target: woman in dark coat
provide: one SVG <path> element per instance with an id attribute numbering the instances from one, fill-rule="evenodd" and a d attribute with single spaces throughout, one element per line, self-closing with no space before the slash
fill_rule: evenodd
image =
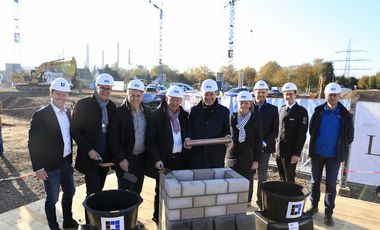
<path id="1" fill-rule="evenodd" d="M 226 166 L 231 168 L 248 180 L 250 184 L 249 187 L 248 202 L 251 202 L 253 191 L 253 175 L 258 167 L 258 163 L 262 153 L 262 123 L 261 119 L 252 113 L 253 105 L 253 99 L 251 93 L 246 91 L 244 91 L 239 93 L 237 97 L 238 103 L 238 112 L 231 114 L 230 125 L 233 143 L 228 150 L 226 157 L 227 159 Z"/>

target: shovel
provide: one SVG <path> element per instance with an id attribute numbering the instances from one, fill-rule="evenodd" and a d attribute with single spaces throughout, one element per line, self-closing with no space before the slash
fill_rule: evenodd
<path id="1" fill-rule="evenodd" d="M 135 175 L 132 174 L 127 171 L 125 171 L 123 177 L 125 179 L 133 183 L 136 183 L 138 179 Z"/>

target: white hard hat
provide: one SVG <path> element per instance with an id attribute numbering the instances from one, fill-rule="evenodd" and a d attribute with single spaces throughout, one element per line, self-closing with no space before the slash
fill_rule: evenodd
<path id="1" fill-rule="evenodd" d="M 66 79 L 62 78 L 56 78 L 51 84 L 49 89 L 51 90 L 49 91 L 55 90 L 63 92 L 69 92 L 71 91 L 70 86 L 70 84 Z"/>
<path id="2" fill-rule="evenodd" d="M 218 87 L 216 81 L 212 79 L 207 79 L 203 81 L 201 85 L 201 91 L 205 93 L 206 92 L 214 92 L 218 90 Z"/>
<path id="3" fill-rule="evenodd" d="M 238 102 L 243 101 L 253 101 L 253 98 L 251 93 L 247 91 L 243 91 L 239 92 L 237 96 L 237 100 Z"/>
<path id="4" fill-rule="evenodd" d="M 258 80 L 254 86 L 254 90 L 266 89 L 270 89 L 269 88 L 267 84 L 264 80 L 259 80 L 259 82 Z"/>
<path id="5" fill-rule="evenodd" d="M 289 91 L 297 91 L 297 87 L 294 83 L 290 82 L 286 83 L 285 83 L 282 88 L 282 92 Z"/>
<path id="6" fill-rule="evenodd" d="M 132 80 L 128 83 L 127 88 L 128 90 L 131 89 L 137 90 L 144 91 L 144 85 L 140 80 L 136 79 L 135 79 L 133 80 Z"/>
<path id="7" fill-rule="evenodd" d="M 166 96 L 181 98 L 183 98 L 183 92 L 181 88 L 182 87 L 180 87 L 176 85 L 171 85 L 173 86 L 170 86 L 166 93 Z"/>
<path id="8" fill-rule="evenodd" d="M 96 79 L 96 85 L 101 85 L 112 86 L 114 85 L 114 81 L 113 77 L 109 74 L 105 73 L 101 73 L 103 74 L 98 75 Z"/>
<path id="9" fill-rule="evenodd" d="M 341 86 L 339 84 L 335 83 L 329 83 L 325 88 L 324 93 L 326 94 L 324 95 L 333 94 L 340 94 L 341 92 Z"/>

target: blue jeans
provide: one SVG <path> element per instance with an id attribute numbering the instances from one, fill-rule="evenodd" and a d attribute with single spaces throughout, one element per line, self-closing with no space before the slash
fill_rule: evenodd
<path id="1" fill-rule="evenodd" d="M 63 219 L 69 221 L 72 219 L 72 200 L 75 193 L 75 189 L 73 173 L 73 168 L 69 161 L 63 158 L 61 166 L 53 171 L 47 171 L 48 177 L 44 182 L 46 200 L 45 203 L 45 212 L 48 222 L 50 229 L 58 229 L 59 227 L 56 216 L 56 210 L 55 205 L 57 202 L 59 197 L 60 187 L 61 185 L 63 193 L 62 198 L 62 203 Z"/>
<path id="2" fill-rule="evenodd" d="M 326 167 L 326 187 L 324 203 L 325 207 L 325 215 L 332 215 L 335 207 L 336 189 L 337 178 L 340 166 L 340 162 L 335 159 L 337 158 L 327 158 L 317 155 L 315 155 L 311 160 L 312 169 L 310 170 L 312 171 L 311 200 L 312 207 L 316 208 L 320 199 L 320 184 L 322 177 L 323 168 Z"/>
<path id="3" fill-rule="evenodd" d="M 3 154 L 4 149 L 3 146 L 2 132 L 1 123 L 0 125 L 0 156 L 4 155 Z"/>

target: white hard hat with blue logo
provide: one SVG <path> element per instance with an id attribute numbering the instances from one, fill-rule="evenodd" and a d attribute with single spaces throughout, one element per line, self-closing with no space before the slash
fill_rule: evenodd
<path id="1" fill-rule="evenodd" d="M 57 78 L 51 83 L 50 88 L 49 86 L 50 91 L 55 90 L 63 92 L 71 92 L 70 85 L 70 84 L 66 79 L 62 78 Z"/>
<path id="2" fill-rule="evenodd" d="M 183 98 L 183 92 L 181 88 L 182 87 L 180 87 L 176 85 L 171 85 L 173 86 L 170 86 L 166 93 L 166 96 L 181 98 Z"/>
<path id="3" fill-rule="evenodd" d="M 101 85 L 112 86 L 114 85 L 114 81 L 113 77 L 109 74 L 105 73 L 101 73 L 103 74 L 98 75 L 96 79 L 96 85 Z"/>

